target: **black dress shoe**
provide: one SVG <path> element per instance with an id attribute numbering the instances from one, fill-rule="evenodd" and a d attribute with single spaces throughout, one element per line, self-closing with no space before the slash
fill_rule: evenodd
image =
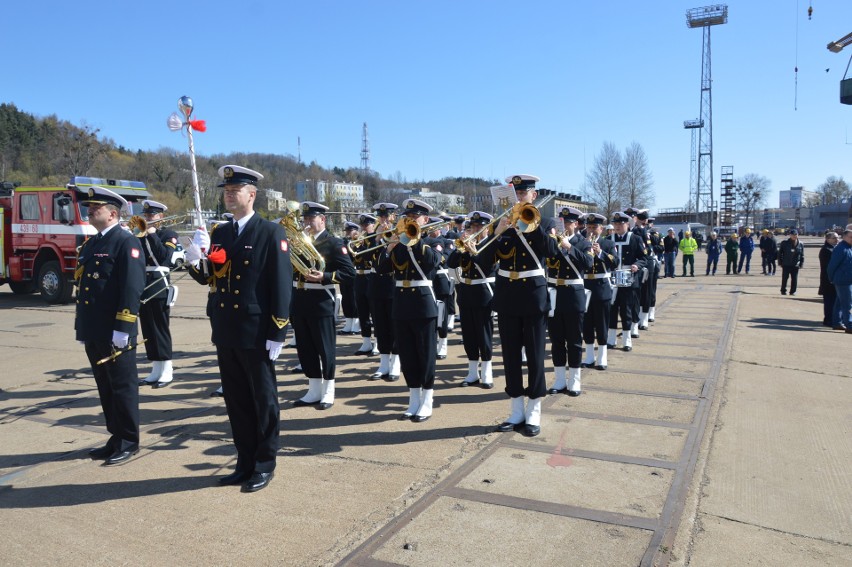
<path id="1" fill-rule="evenodd" d="M 436 355 L 436 357 L 438 360 L 442 360 L 447 358 L 447 355 L 443 354 L 444 355 L 438 354 L 440 355 Z"/>
<path id="2" fill-rule="evenodd" d="M 376 381 L 382 379 L 384 375 L 380 373 L 377 372 L 368 377 L 368 381 Z"/>
<path id="3" fill-rule="evenodd" d="M 352 354 L 355 356 L 368 356 L 372 355 L 372 349 L 370 350 L 359 350 L 361 349 L 357 350 Z"/>
<path id="4" fill-rule="evenodd" d="M 91 449 L 88 454 L 91 459 L 96 460 L 100 460 L 109 458 L 115 451 L 108 445 L 100 448 Z"/>
<path id="5" fill-rule="evenodd" d="M 302 368 L 298 367 L 292 367 L 294 368 L 290 368 L 289 371 L 292 374 L 296 374 L 302 372 Z"/>
<path id="6" fill-rule="evenodd" d="M 603 365 L 596 365 L 594 368 L 597 370 L 602 371 L 606 370 L 607 368 L 607 366 Z"/>
<path id="7" fill-rule="evenodd" d="M 234 471 L 234 472 L 218 479 L 218 484 L 222 486 L 227 486 L 232 485 L 243 484 L 251 478 L 252 474 L 250 471 Z"/>
<path id="8" fill-rule="evenodd" d="M 321 410 L 326 410 L 332 407 L 333 406 L 333 402 L 320 402 L 318 405 L 318 409 Z"/>
<path id="9" fill-rule="evenodd" d="M 116 451 L 104 462 L 104 466 L 109 466 L 122 464 L 126 462 L 131 459 L 131 457 L 139 452 L 138 446 L 137 448 L 121 451 Z"/>
<path id="10" fill-rule="evenodd" d="M 410 421 L 414 416 L 414 414 L 404 413 L 397 419 L 400 421 Z"/>
<path id="11" fill-rule="evenodd" d="M 154 390 L 155 389 L 164 388 L 168 386 L 173 382 L 171 381 L 167 382 L 158 382 L 153 385 Z"/>
<path id="12" fill-rule="evenodd" d="M 389 375 L 391 374 L 387 375 L 386 380 L 390 382 L 395 382 L 399 380 L 400 376 L 398 375 Z"/>
<path id="13" fill-rule="evenodd" d="M 477 380 L 471 382 L 465 381 L 464 381 L 458 385 L 461 387 L 467 387 L 475 385 L 481 382 L 478 378 Z"/>
<path id="14" fill-rule="evenodd" d="M 411 421 L 415 423 L 421 423 L 426 421 L 430 419 L 431 416 L 425 416 L 416 415 L 412 416 Z"/>
<path id="15" fill-rule="evenodd" d="M 483 389 L 492 389 L 495 387 L 493 382 L 491 383 L 482 383 L 480 384 Z"/>
<path id="16" fill-rule="evenodd" d="M 567 392 L 567 387 L 562 389 L 550 388 L 547 393 L 553 395 L 557 394 Z"/>
<path id="17" fill-rule="evenodd" d="M 313 402 L 306 402 L 301 399 L 293 400 L 293 402 L 292 403 L 294 407 L 304 407 L 311 406 L 319 404 L 319 401 Z"/>
<path id="18" fill-rule="evenodd" d="M 633 349 L 632 348 L 631 346 L 624 346 L 622 351 L 629 352 Z"/>
<path id="19" fill-rule="evenodd" d="M 274 475 L 273 471 L 264 473 L 254 472 L 248 480 L 241 488 L 241 492 L 249 493 L 258 491 L 266 487 L 270 482 Z"/>
<path id="20" fill-rule="evenodd" d="M 592 368 L 594 365 L 594 363 L 588 363 L 582 362 L 581 364 L 581 368 Z"/>
<path id="21" fill-rule="evenodd" d="M 149 382 L 143 379 L 144 380 L 139 380 L 138 385 L 139 386 L 141 387 L 146 386 L 152 386 L 156 384 L 158 382 Z"/>
<path id="22" fill-rule="evenodd" d="M 569 391 L 571 390 L 567 391 L 567 395 L 571 397 L 575 397 L 580 396 L 582 392 L 580 391 Z"/>
<path id="23" fill-rule="evenodd" d="M 649 327 L 647 326 L 638 326 L 639 330 L 645 331 L 649 329 Z M 639 337 L 635 337 L 633 338 L 637 338 Z"/>
<path id="24" fill-rule="evenodd" d="M 833 326 L 833 330 L 844 331 L 846 330 L 846 327 L 842 325 L 836 325 L 838 326 Z"/>
<path id="25" fill-rule="evenodd" d="M 521 432 L 524 436 L 529 437 L 534 437 L 540 434 L 541 429 L 540 426 L 526 424 Z"/>
<path id="26" fill-rule="evenodd" d="M 526 423 L 522 422 L 518 424 L 514 424 L 510 422 L 503 422 L 496 427 L 495 432 L 501 432 L 516 431 L 523 427 Z"/>
<path id="27" fill-rule="evenodd" d="M 209 396 L 212 397 L 223 397 L 223 392 L 218 389 L 217 389 L 213 391 L 212 391 Z"/>
<path id="28" fill-rule="evenodd" d="M 609 350 L 613 350 L 616 349 L 616 345 L 614 344 L 607 344 L 607 346 Z"/>

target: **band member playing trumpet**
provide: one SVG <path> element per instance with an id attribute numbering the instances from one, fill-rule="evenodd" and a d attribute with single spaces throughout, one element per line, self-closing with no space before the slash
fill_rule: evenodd
<path id="1" fill-rule="evenodd" d="M 460 235 L 460 239 L 447 260 L 448 267 L 457 269 L 458 277 L 457 292 L 461 323 L 462 342 L 468 361 L 468 373 L 460 384 L 464 387 L 479 383 L 483 388 L 490 389 L 494 387 L 492 370 L 493 328 L 492 308 L 494 293 L 494 265 L 486 272 L 472 259 L 476 252 L 476 245 L 488 236 L 483 229 L 494 219 L 490 214 L 475 210 L 470 216 L 470 227 Z"/>
<path id="2" fill-rule="evenodd" d="M 345 335 L 353 335 L 361 332 L 354 289 L 354 278 L 352 280 L 341 282 L 339 289 L 341 297 L 340 306 L 345 322 L 343 328 L 337 333 Z M 344 225 L 344 235 L 342 239 L 344 244 L 348 249 L 348 244 L 353 240 L 358 238 L 360 234 L 360 226 L 356 223 L 347 220 Z M 367 354 L 372 354 L 372 345 L 368 344 L 369 349 Z M 370 342 L 368 337 L 367 343 Z"/>
<path id="3" fill-rule="evenodd" d="M 628 230 L 630 217 L 623 212 L 617 212 L 612 215 L 611 221 L 615 232 L 609 237 L 616 249 L 617 271 L 623 271 L 621 275 L 616 271 L 616 297 L 611 310 L 608 343 L 608 348 L 616 348 L 618 319 L 620 313 L 622 325 L 623 351 L 632 351 L 631 329 L 632 325 L 633 301 L 638 298 L 638 291 L 640 283 L 639 272 L 645 267 L 646 261 L 644 254 L 645 246 L 639 237 Z"/>
<path id="4" fill-rule="evenodd" d="M 437 345 L 436 356 L 439 360 L 447 358 L 447 339 L 450 315 L 454 312 L 454 292 L 455 282 L 449 277 L 449 269 L 446 262 L 454 247 L 454 241 L 445 238 L 441 235 L 440 228 L 437 224 L 441 223 L 443 219 L 436 217 L 429 217 L 429 224 L 437 225 L 422 240 L 440 254 L 440 262 L 433 275 L 433 289 L 438 306 L 437 335 Z"/>
<path id="5" fill-rule="evenodd" d="M 394 277 L 392 273 L 380 273 L 376 272 L 370 282 L 368 293 L 371 317 L 376 339 L 376 345 L 380 358 L 379 369 L 371 375 L 370 380 L 398 381 L 400 374 L 400 364 L 397 345 L 394 335 L 392 313 L 393 300 L 395 293 Z M 367 241 L 367 248 L 381 244 L 386 236 L 390 239 L 390 234 L 395 228 L 395 220 L 397 205 L 392 203 L 381 202 L 374 205 L 373 209 L 378 221 L 375 232 L 376 238 Z M 372 263 L 374 269 L 382 252 L 382 248 L 378 248 L 371 253 Z"/>
<path id="6" fill-rule="evenodd" d="M 514 187 L 518 200 L 518 214 L 511 220 L 504 216 L 496 228 L 494 235 L 481 246 L 476 261 L 484 271 L 498 265 L 495 290 L 494 308 L 497 313 L 506 380 L 506 392 L 511 400 L 511 412 L 508 418 L 497 427 L 497 431 L 518 431 L 530 438 L 540 433 L 541 403 L 547 392 L 544 369 L 546 320 L 549 309 L 549 303 L 544 265 L 545 259 L 558 254 L 556 242 L 542 226 L 540 215 L 532 204 L 536 197 L 535 184 L 539 178 L 528 175 L 517 175 L 507 179 Z M 522 365 L 522 348 L 526 350 L 528 375 L 528 387 L 524 388 Z"/>
<path id="7" fill-rule="evenodd" d="M 426 224 L 431 207 L 425 202 L 415 199 L 407 199 L 402 206 L 405 216 L 385 249 L 379 254 L 376 268 L 377 274 L 392 274 L 394 279 L 394 290 L 392 310 L 394 329 L 402 371 L 409 389 L 409 406 L 400 419 L 410 419 L 414 422 L 423 422 L 429 419 L 432 413 L 436 357 L 436 324 L 438 312 L 431 276 L 441 261 L 441 255 L 422 241 L 420 227 Z"/>
<path id="8" fill-rule="evenodd" d="M 585 345 L 585 355 L 581 366 L 600 370 L 607 370 L 607 332 L 609 325 L 612 296 L 614 292 L 610 283 L 611 271 L 617 266 L 616 251 L 612 241 L 602 236 L 606 217 L 595 213 L 588 213 L 586 217 L 587 235 L 591 245 L 593 263 L 587 270 L 585 276 L 585 288 L 591 292 L 588 309 L 584 317 L 583 330 L 583 337 Z M 595 353 L 595 344 L 597 338 L 597 359 Z"/>
<path id="9" fill-rule="evenodd" d="M 83 203 L 88 206 L 89 222 L 99 232 L 81 245 L 75 272 L 78 288 L 75 321 L 76 340 L 84 342 L 86 354 L 91 364 L 110 438 L 105 446 L 89 451 L 90 458 L 105 460 L 105 465 L 118 465 L 130 459 L 139 450 L 139 419 L 138 378 L 135 352 L 131 352 L 117 356 L 113 355 L 135 348 L 137 332 L 136 320 L 145 279 L 145 265 L 139 239 L 118 227 L 121 209 L 127 206 L 125 199 L 107 188 L 90 187 L 88 200 Z"/>
<path id="10" fill-rule="evenodd" d="M 586 309 L 586 296 L 583 276 L 592 263 L 591 243 L 576 231 L 577 221 L 582 214 L 580 210 L 570 207 L 563 207 L 559 214 L 564 223 L 565 231 L 556 237 L 559 247 L 559 254 L 547 260 L 551 315 L 548 320 L 548 328 L 551 341 L 551 353 L 554 367 L 555 381 L 549 394 L 566 393 L 570 396 L 579 396 L 581 392 L 581 370 L 583 322 Z"/>
<path id="11" fill-rule="evenodd" d="M 358 319 L 358 326 L 362 340 L 362 345 L 355 351 L 353 355 L 368 356 L 376 354 L 376 346 L 372 340 L 373 330 L 371 318 L 369 296 L 369 288 L 374 280 L 373 255 L 366 252 L 366 254 L 351 255 L 352 262 L 355 269 L 355 275 L 353 287 L 354 298 Z M 359 220 L 360 236 L 355 240 L 351 241 L 348 245 L 352 250 L 366 249 L 373 245 L 376 225 L 376 217 L 369 214 L 361 214 Z"/>
<path id="12" fill-rule="evenodd" d="M 336 344 L 335 323 L 335 285 L 354 279 L 355 272 L 345 244 L 341 239 L 332 235 L 326 230 L 325 213 L 329 208 L 319 203 L 306 201 L 301 204 L 301 211 L 305 233 L 313 242 L 314 247 L 324 260 L 324 267 L 312 269 L 309 274 L 294 273 L 293 286 L 294 290 L 290 307 L 291 321 L 296 338 L 296 347 L 300 364 L 309 382 L 308 391 L 303 397 L 292 402 L 296 407 L 314 405 L 323 410 L 332 407 L 335 397 Z"/>
<path id="13" fill-rule="evenodd" d="M 169 274 L 173 266 L 172 258 L 178 243 L 177 233 L 169 228 L 157 226 L 167 208 L 161 203 L 146 199 L 143 203 L 143 214 L 147 227 L 143 233 L 139 234 L 146 265 L 146 283 L 143 293 L 139 316 L 142 332 L 145 339 L 145 348 L 148 360 L 152 361 L 152 371 L 139 385 L 151 385 L 155 388 L 165 387 L 173 380 L 172 353 L 172 341 L 169 318 L 170 314 L 170 285 Z"/>

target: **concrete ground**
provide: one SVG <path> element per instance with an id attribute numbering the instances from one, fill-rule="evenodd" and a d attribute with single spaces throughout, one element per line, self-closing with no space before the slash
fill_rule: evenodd
<path id="1" fill-rule="evenodd" d="M 492 430 L 509 412 L 498 350 L 495 357 L 496 389 L 458 388 L 467 367 L 457 332 L 451 335 L 449 357 L 438 363 L 434 417 L 421 425 L 396 419 L 408 404 L 405 383 L 367 382 L 379 360 L 352 356 L 361 339 L 339 337 L 337 401 L 332 409 L 293 408 L 287 401 L 302 395 L 307 380 L 287 370 L 295 364 L 295 351 L 286 348 L 278 362 L 282 417 L 281 449 L 275 478 L 267 489 L 252 495 L 216 483 L 236 462 L 223 402 L 208 395 L 219 383 L 204 309 L 206 289 L 179 273 L 180 299 L 173 311 L 176 380 L 168 389 L 141 389 L 142 451 L 127 464 L 107 469 L 86 454 L 106 439 L 97 393 L 83 350 L 73 339 L 73 306 L 45 306 L 37 296 L 14 296 L 6 285 L 0 288 L 0 354 L 6 365 L 0 375 L 0 554 L 3 565 L 148 565 L 152 564 L 367 565 L 851 565 L 852 559 L 852 372 L 848 359 L 852 337 L 821 327 L 822 307 L 816 292 L 818 281 L 817 240 L 810 241 L 796 297 L 779 295 L 780 276 L 761 276 L 759 265 L 748 275 L 704 277 L 702 252 L 696 278 L 660 279 L 656 322 L 634 342 L 633 352 L 611 352 L 607 371 L 583 370 L 583 396 L 549 396 L 544 405 L 542 435 L 533 439 Z M 142 377 L 151 368 L 142 351 L 137 356 Z"/>

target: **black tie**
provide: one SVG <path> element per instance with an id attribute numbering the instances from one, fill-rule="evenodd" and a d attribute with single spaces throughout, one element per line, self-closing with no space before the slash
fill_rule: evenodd
<path id="1" fill-rule="evenodd" d="M 233 233 L 235 240 L 239 235 L 239 226 L 237 222 L 235 220 L 233 223 Z"/>

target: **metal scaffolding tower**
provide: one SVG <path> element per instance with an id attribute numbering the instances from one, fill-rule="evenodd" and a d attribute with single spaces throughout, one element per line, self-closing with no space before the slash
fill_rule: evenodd
<path id="1" fill-rule="evenodd" d="M 734 225 L 734 221 L 736 201 L 734 190 L 733 166 L 722 166 L 721 171 L 721 190 L 719 227 L 730 227 Z"/>
<path id="2" fill-rule="evenodd" d="M 697 133 L 703 126 L 703 121 L 698 119 L 684 121 L 684 128 L 690 130 L 691 134 L 690 165 L 689 192 L 689 198 L 687 210 L 691 210 L 697 201 L 697 190 L 698 186 L 697 181 Z M 699 210 L 695 208 L 695 214 Z"/>
<path id="3" fill-rule="evenodd" d="M 362 135 L 361 162 L 360 168 L 365 176 L 370 174 L 370 164 L 369 166 L 370 155 L 367 123 L 363 122 Z"/>
<path id="4" fill-rule="evenodd" d="M 700 123 L 698 139 L 698 161 L 694 192 L 695 211 L 698 216 L 703 210 L 714 213 L 713 186 L 713 155 L 712 132 L 711 52 L 710 31 L 711 26 L 725 24 L 728 18 L 728 5 L 713 5 L 704 7 L 690 9 L 686 12 L 687 26 L 691 28 L 701 28 L 703 32 L 703 37 L 701 91 L 701 98 L 699 118 Z"/>

